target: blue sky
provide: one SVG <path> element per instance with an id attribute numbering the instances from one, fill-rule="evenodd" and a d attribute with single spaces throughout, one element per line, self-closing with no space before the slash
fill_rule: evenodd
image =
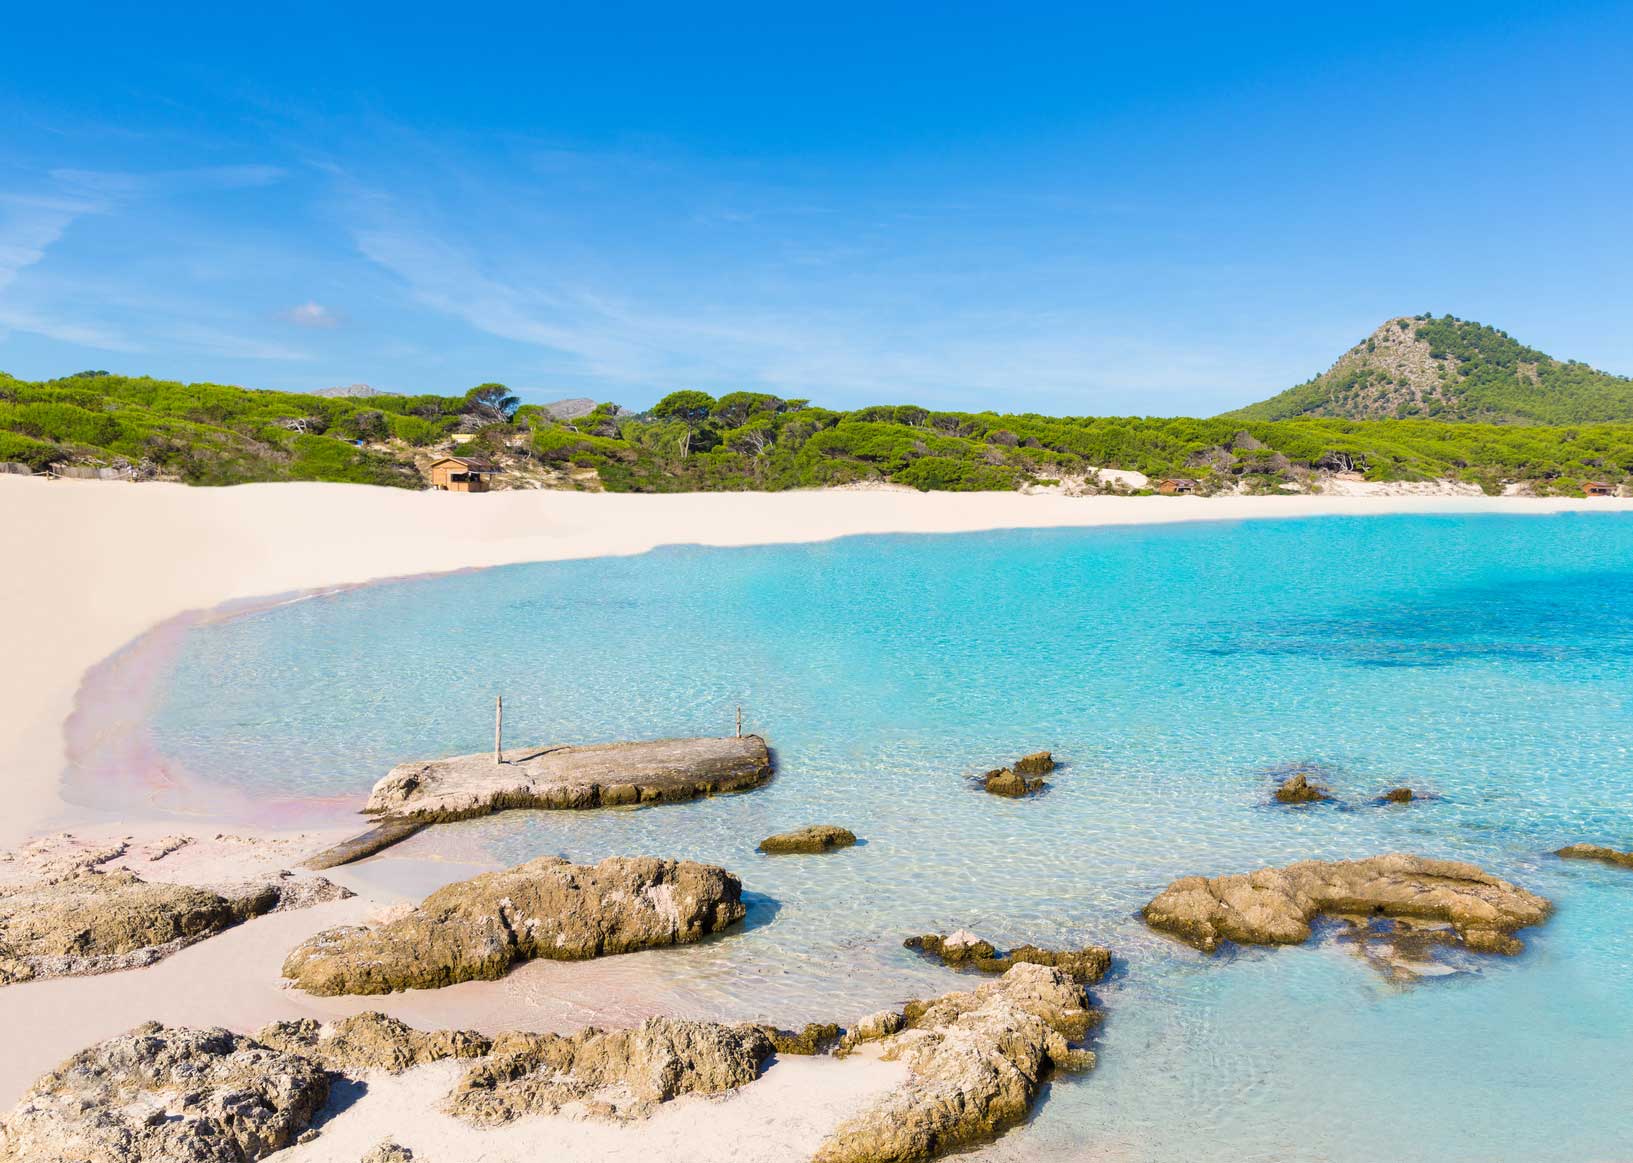
<path id="1" fill-rule="evenodd" d="M 762 389 L 839 406 L 881 401 L 1079 414 L 1211 414 L 1307 379 L 1389 315 L 1434 310 L 1492 323 L 1549 352 L 1633 374 L 1633 4 L 1243 6 L 823 5 L 782 17 L 757 6 L 536 5 L 518 9 L 313 4 L 30 7 L 8 15 L 0 120 L 0 369 L 37 379 L 88 368 L 300 390 L 360 380 L 388 390 L 449 391 L 499 379 L 534 400 L 581 394 L 641 407 L 672 388 Z"/>

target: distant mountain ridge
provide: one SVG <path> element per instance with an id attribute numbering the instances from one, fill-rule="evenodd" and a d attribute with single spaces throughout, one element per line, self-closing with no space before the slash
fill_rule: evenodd
<path id="1" fill-rule="evenodd" d="M 334 386 L 315 390 L 307 394 L 323 398 L 368 398 L 385 395 L 392 395 L 397 394 L 376 389 L 365 383 L 355 383 L 350 385 Z"/>
<path id="2" fill-rule="evenodd" d="M 1361 419 L 1412 418 L 1509 424 L 1571 424 L 1633 420 L 1633 378 L 1606 373 L 1577 361 L 1560 361 L 1518 342 L 1501 330 L 1450 316 L 1420 315 L 1390 319 L 1338 359 L 1328 371 L 1265 401 L 1223 414 L 1227 419 L 1278 420 L 1302 417 Z"/>

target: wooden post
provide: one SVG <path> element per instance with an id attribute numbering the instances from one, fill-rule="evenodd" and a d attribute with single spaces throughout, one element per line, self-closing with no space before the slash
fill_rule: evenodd
<path id="1" fill-rule="evenodd" d="M 740 704 L 736 709 L 736 734 L 739 739 L 742 735 L 742 709 Z"/>
<path id="2" fill-rule="evenodd" d="M 494 761 L 496 766 L 501 764 L 502 728 L 503 710 L 502 695 L 497 695 L 496 700 L 496 711 L 494 745 Z"/>

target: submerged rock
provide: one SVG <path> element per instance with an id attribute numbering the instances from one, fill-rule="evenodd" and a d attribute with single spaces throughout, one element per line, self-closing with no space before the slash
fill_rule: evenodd
<path id="1" fill-rule="evenodd" d="M 1390 789 L 1381 797 L 1385 803 L 1409 803 L 1418 798 L 1410 787 L 1403 786 Z"/>
<path id="2" fill-rule="evenodd" d="M 1093 984 L 1099 981 L 1110 968 L 1111 958 L 1109 951 L 1101 947 L 1089 946 L 1079 950 L 1049 950 L 1030 945 L 1020 946 L 1000 954 L 994 945 L 963 929 L 950 935 L 928 934 L 908 938 L 903 945 L 938 958 L 944 963 L 956 967 L 966 966 L 988 973 L 1003 973 L 1017 964 L 1034 964 L 1061 969 L 1081 983 Z"/>
<path id="3" fill-rule="evenodd" d="M 851 831 L 834 825 L 813 825 L 768 837 L 759 844 L 760 850 L 768 854 L 812 854 L 825 852 L 854 845 L 858 839 Z"/>
<path id="4" fill-rule="evenodd" d="M 950 994 L 929 1003 L 912 1003 L 900 1017 L 906 1028 L 883 1037 L 882 1057 L 907 1062 L 909 1074 L 905 1083 L 835 1129 L 816 1152 L 815 1163 L 885 1163 L 927 1159 L 995 1135 L 1025 1119 L 1050 1068 L 1081 1069 L 1094 1065 L 1094 1054 L 1070 1044 L 1083 1036 L 1097 1018 L 1080 986 L 1062 971 L 1023 963 L 972 991 Z"/>
<path id="5" fill-rule="evenodd" d="M 603 1031 L 591 1028 L 569 1037 L 547 1034 L 508 1034 L 496 1039 L 493 1056 L 473 1067 L 456 1085 L 448 1100 L 449 1113 L 479 1126 L 497 1126 L 525 1116 L 553 1113 L 569 1107 L 587 1114 L 616 1118 L 645 1117 L 658 1104 L 688 1093 L 718 1094 L 752 1082 L 775 1047 L 761 1027 L 652 1017 L 633 1030 Z"/>
<path id="6" fill-rule="evenodd" d="M 1041 779 L 1029 779 L 1009 767 L 987 772 L 982 778 L 984 790 L 990 794 L 1011 798 L 1021 798 L 1038 793 L 1048 785 Z"/>
<path id="7" fill-rule="evenodd" d="M 1022 775 L 1039 775 L 1046 774 L 1054 770 L 1056 766 L 1050 751 L 1039 751 L 1023 756 L 1013 764 L 1013 770 Z"/>
<path id="8" fill-rule="evenodd" d="M 370 926 L 347 926 L 320 932 L 297 947 L 287 956 L 282 972 L 303 990 L 320 995 L 377 994 L 412 988 L 436 988 L 463 981 L 498 979 L 515 963 L 536 958 L 578 960 L 700 940 L 741 920 L 745 914 L 739 878 L 715 866 L 648 857 L 610 858 L 592 866 L 575 865 L 557 857 L 543 857 L 509 870 L 485 874 L 440 888 L 406 916 Z"/>
<path id="9" fill-rule="evenodd" d="M 1574 843 L 1556 851 L 1554 855 L 1566 859 L 1592 860 L 1625 867 L 1633 867 L 1633 852 L 1627 852 L 1600 845 L 1584 843 Z"/>
<path id="10" fill-rule="evenodd" d="M 1285 804 L 1304 804 L 1331 800 L 1332 796 L 1325 788 L 1309 783 L 1306 774 L 1301 772 L 1291 776 L 1276 789 L 1274 797 L 1277 802 Z"/>
<path id="11" fill-rule="evenodd" d="M 348 1074 L 382 1071 L 393 1073 L 447 1058 L 473 1058 L 487 1055 L 492 1049 L 492 1040 L 473 1031 L 421 1031 L 381 1012 L 367 1012 L 326 1023 L 305 1019 L 276 1022 L 257 1032 L 254 1039 L 263 1045 L 314 1060 L 331 1071 Z"/>
<path id="12" fill-rule="evenodd" d="M 94 974 L 149 965 L 189 945 L 264 913 L 351 897 L 350 891 L 321 878 L 284 877 L 216 890 L 142 879 L 130 871 L 87 871 L 0 892 L 0 985 L 42 977 Z"/>
<path id="13" fill-rule="evenodd" d="M 150 1023 L 84 1050 L 35 1083 L 0 1125 L 0 1159 L 8 1163 L 242 1163 L 261 1159 L 293 1143 L 328 1099 L 329 1075 L 303 1057 L 266 1048 L 223 1029 L 191 1030 Z"/>
<path id="14" fill-rule="evenodd" d="M 1307 861 L 1244 875 L 1181 878 L 1172 884 L 1141 911 L 1146 924 L 1210 953 L 1226 940 L 1246 944 L 1297 944 L 1311 937 L 1311 923 L 1317 915 L 1408 918 L 1448 924 L 1465 947 L 1480 952 L 1518 953 L 1524 946 L 1512 933 L 1547 919 L 1551 902 L 1467 864 L 1398 853 L 1349 861 Z"/>

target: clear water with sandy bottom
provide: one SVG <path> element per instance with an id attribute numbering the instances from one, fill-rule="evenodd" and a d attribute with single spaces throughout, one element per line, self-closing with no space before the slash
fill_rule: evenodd
<path id="1" fill-rule="evenodd" d="M 582 860 L 644 852 L 720 863 L 741 875 L 753 905 L 746 930 L 699 946 L 516 974 L 496 989 L 570 996 L 590 1015 L 609 983 L 643 983 L 652 1008 L 713 1017 L 843 1021 L 879 1007 L 975 983 L 900 947 L 906 935 L 965 927 L 1002 944 L 1109 945 L 1119 957 L 1113 977 L 1094 991 L 1107 1012 L 1094 1073 L 1055 1082 L 1031 1123 L 980 1153 L 992 1159 L 1239 1160 L 1583 1160 L 1633 1157 L 1633 872 L 1556 860 L 1549 851 L 1578 838 L 1633 847 L 1633 517 L 1578 515 L 1333 518 L 1130 529 L 858 538 L 817 545 L 730 550 L 671 548 L 632 558 L 529 565 L 374 586 L 218 621 L 189 632 L 164 677 L 148 728 L 160 753 L 197 776 L 269 800 L 359 798 L 394 762 L 491 746 L 493 694 L 504 692 L 510 740 L 573 742 L 730 732 L 736 705 L 777 751 L 777 778 L 753 793 L 640 811 L 510 814 L 426 831 L 396 853 L 517 862 L 547 852 Z M 1336 941 L 1206 957 L 1145 930 L 1136 911 L 1174 877 L 1401 850 L 1470 860 L 1554 899 L 1559 909 L 1518 958 L 1478 958 L 1407 989 L 1390 982 Z M 1062 761 L 1045 796 L 1012 803 L 976 791 L 971 775 L 1042 747 Z M 767 858 L 754 850 L 766 834 L 814 821 L 845 824 L 866 842 L 830 856 Z M 1268 803 L 1276 778 L 1309 769 L 1345 802 L 1294 811 Z M 1402 782 L 1435 797 L 1403 808 L 1371 802 Z"/>

